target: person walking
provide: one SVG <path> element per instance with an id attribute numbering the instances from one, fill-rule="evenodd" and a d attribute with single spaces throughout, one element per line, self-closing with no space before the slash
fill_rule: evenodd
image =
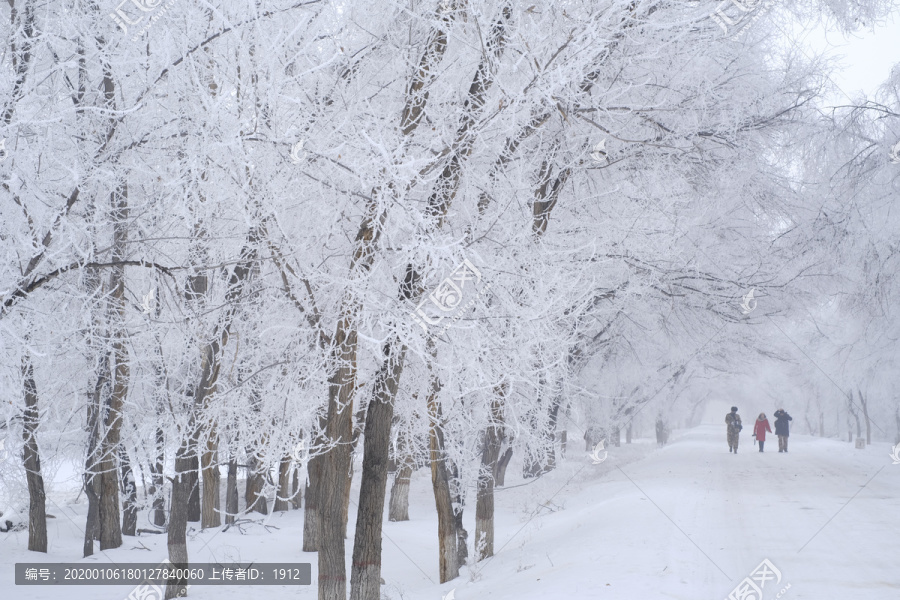
<path id="1" fill-rule="evenodd" d="M 731 412 L 726 415 L 725 420 L 727 427 L 727 439 L 729 447 L 729 452 L 737 453 L 739 438 L 739 434 L 742 428 L 741 419 L 737 412 L 737 407 L 731 407 Z"/>
<path id="2" fill-rule="evenodd" d="M 777 435 L 779 444 L 779 453 L 788 451 L 789 423 L 792 419 L 792 418 L 782 407 L 774 413 L 775 419 L 775 434 Z"/>
<path id="3" fill-rule="evenodd" d="M 759 447 L 759 452 L 764 452 L 764 445 L 766 438 L 766 431 L 772 432 L 769 422 L 764 413 L 760 413 L 755 423 L 753 435 L 758 443 Z"/>

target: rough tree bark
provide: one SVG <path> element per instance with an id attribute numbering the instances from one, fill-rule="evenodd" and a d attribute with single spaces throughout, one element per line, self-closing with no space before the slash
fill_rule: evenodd
<path id="1" fill-rule="evenodd" d="M 153 442 L 154 454 L 154 459 L 149 466 L 151 481 L 149 492 L 152 498 L 152 523 L 159 527 L 164 527 L 166 522 L 164 492 L 165 486 L 164 470 L 165 458 L 165 433 L 161 426 L 164 418 L 165 406 L 165 399 L 168 383 L 166 379 L 161 340 L 157 339 L 155 374 L 157 386 L 155 402 L 155 410 L 158 424 Z M 156 301 L 154 309 L 156 318 L 161 317 L 162 303 Z"/>
<path id="2" fill-rule="evenodd" d="M 268 514 L 267 498 L 263 494 L 267 469 L 258 456 L 258 451 L 264 444 L 265 434 L 247 442 L 245 449 L 246 462 L 245 489 L 245 511 L 252 511 L 262 514 Z M 258 413 L 262 402 L 261 393 L 257 388 L 251 388 L 251 395 L 250 410 Z"/>
<path id="3" fill-rule="evenodd" d="M 161 428 L 157 428 L 155 438 L 155 446 L 156 452 L 155 461 L 150 465 L 151 481 L 149 492 L 152 497 L 152 522 L 157 526 L 162 527 L 166 525 L 165 510 L 165 502 L 163 497 L 164 483 L 164 475 L 163 470 L 165 459 L 165 434 Z"/>
<path id="4" fill-rule="evenodd" d="M 494 474 L 495 478 L 495 487 L 503 487 L 505 484 L 505 475 L 507 467 L 512 457 L 513 453 L 512 447 L 507 447 L 498 460 Z"/>
<path id="5" fill-rule="evenodd" d="M 301 489 L 299 479 L 299 470 L 295 466 L 292 470 L 291 499 L 291 505 L 294 510 L 302 508 L 302 502 Z"/>
<path id="6" fill-rule="evenodd" d="M 319 583 L 318 600 L 344 600 L 346 596 L 345 543 L 345 527 L 343 521 L 343 506 L 351 461 L 352 411 L 353 394 L 356 386 L 357 363 L 356 358 L 358 340 L 355 320 L 358 313 L 354 300 L 349 300 L 343 307 L 335 336 L 335 347 L 334 362 L 338 366 L 330 379 L 326 434 L 328 439 L 334 446 L 325 455 L 322 474 L 316 491 L 319 522 L 317 543 Z M 364 225 L 367 232 L 360 235 L 375 237 L 374 231 Z"/>
<path id="7" fill-rule="evenodd" d="M 273 507 L 273 512 L 285 512 L 290 510 L 290 501 L 292 500 L 290 474 L 291 456 L 283 456 L 279 463 L 277 491 Z"/>
<path id="8" fill-rule="evenodd" d="M 100 443 L 101 427 L 100 420 L 102 400 L 109 392 L 105 389 L 108 385 L 108 354 L 103 354 L 95 371 L 98 375 L 94 390 L 87 408 L 87 426 L 88 430 L 87 451 L 85 462 L 84 483 L 88 504 L 83 551 L 83 556 L 87 557 L 93 555 L 94 541 L 100 539 L 99 509 L 100 489 L 99 463 L 100 459 Z"/>
<path id="9" fill-rule="evenodd" d="M 188 560 L 186 541 L 186 533 L 188 518 L 188 502 L 192 484 L 192 479 L 186 476 L 194 466 L 190 460 L 191 446 L 196 447 L 196 441 L 192 442 L 186 435 L 182 440 L 175 457 L 175 477 L 172 483 L 172 493 L 167 536 L 167 543 L 169 560 L 174 567 L 187 566 Z M 166 600 L 186 595 L 187 583 L 186 578 L 172 578 L 167 581 L 165 596 Z M 193 435 L 196 429 L 192 412 L 190 420 L 185 430 Z"/>
<path id="10" fill-rule="evenodd" d="M 212 528 L 221 526 L 221 502 L 220 493 L 221 485 L 218 458 L 218 442 L 214 424 L 208 425 L 206 443 L 200 458 L 200 468 L 202 475 L 201 513 L 201 528 Z"/>
<path id="11" fill-rule="evenodd" d="M 121 472 L 123 499 L 123 509 L 122 534 L 132 536 L 136 535 L 137 517 L 137 491 L 135 478 L 127 452 L 124 446 L 120 444 L 119 449 L 119 456 Z"/>
<path id="12" fill-rule="evenodd" d="M 454 528 L 457 540 L 457 559 L 456 563 L 460 568 L 467 563 L 468 557 L 468 531 L 465 529 L 463 519 L 465 502 L 464 489 L 459 485 L 451 485 L 453 507 L 454 523 Z M 450 474 L 453 482 L 459 482 L 461 478 L 457 463 L 448 460 L 450 468 Z"/>
<path id="13" fill-rule="evenodd" d="M 403 462 L 396 471 L 391 489 L 389 504 L 389 521 L 409 521 L 409 493 L 411 476 L 413 472 L 413 466 L 411 462 Z"/>
<path id="14" fill-rule="evenodd" d="M 246 510 L 256 512 L 264 515 L 268 514 L 268 508 L 267 499 L 263 493 L 265 482 L 265 469 L 263 464 L 256 455 L 255 445 L 247 449 L 247 466 L 245 492 L 245 498 Z"/>
<path id="15" fill-rule="evenodd" d="M 38 407 L 38 398 L 31 359 L 27 352 L 22 357 L 21 371 L 23 376 L 25 408 L 23 419 L 23 436 L 24 442 L 23 459 L 29 496 L 28 550 L 47 553 L 47 532 L 44 483 L 41 471 L 40 456 L 37 440 L 37 431 L 40 419 Z"/>
<path id="16" fill-rule="evenodd" d="M 549 421 L 547 435 L 549 444 L 548 459 L 544 472 L 548 472 L 556 467 L 556 447 L 558 416 L 562 401 L 562 392 L 558 388 L 554 390 L 554 398 L 551 404 L 549 415 Z"/>
<path id="17" fill-rule="evenodd" d="M 226 481 L 225 524 L 233 524 L 237 513 L 239 509 L 237 485 L 237 471 L 238 467 L 236 459 L 233 455 L 228 463 L 228 469 Z"/>
<path id="18" fill-rule="evenodd" d="M 307 465 L 307 481 L 305 485 L 304 496 L 306 500 L 306 507 L 304 513 L 304 525 L 302 551 L 307 552 L 316 552 L 318 548 L 319 514 L 318 509 L 318 495 L 324 464 L 324 457 L 321 453 L 311 457 Z M 320 412 L 315 442 L 315 447 L 320 448 L 325 444 L 326 421 L 325 412 Z"/>
<path id="19" fill-rule="evenodd" d="M 490 415 L 490 422 L 484 434 L 480 469 L 477 482 L 475 549 L 477 562 L 494 555 L 494 488 L 496 484 L 497 470 L 503 438 L 503 410 L 509 385 L 505 382 L 494 389 Z"/>
<path id="20" fill-rule="evenodd" d="M 106 413 L 102 421 L 104 425 L 104 434 L 101 442 L 99 467 L 101 492 L 99 506 L 100 550 L 116 548 L 122 545 L 122 535 L 119 508 L 119 480 L 117 462 L 119 450 L 123 408 L 128 389 L 130 375 L 125 330 L 124 265 L 111 268 L 109 286 L 110 293 L 108 301 L 112 344 L 112 388 L 105 406 Z M 123 182 L 111 195 L 113 230 L 113 247 L 112 256 L 114 261 L 126 260 L 128 228 L 128 196 L 127 187 Z M 108 74 L 104 79 L 104 86 L 108 101 L 112 106 L 114 89 L 111 78 Z"/>
<path id="21" fill-rule="evenodd" d="M 444 450 L 444 440 L 442 423 L 441 408 L 437 398 L 441 385 L 436 375 L 432 375 L 432 386 L 427 400 L 430 426 L 429 443 L 432 483 L 438 517 L 439 564 L 439 575 L 441 583 L 454 579 L 459 575 L 458 553 L 455 515 L 453 511 L 452 498 L 449 481 L 449 471 Z"/>
<path id="22" fill-rule="evenodd" d="M 389 521 L 409 521 L 409 493 L 411 476 L 415 467 L 415 461 L 411 451 L 412 441 L 408 439 L 406 430 L 401 429 L 398 436 L 397 445 L 397 453 L 394 478 L 390 493 L 389 506 Z"/>

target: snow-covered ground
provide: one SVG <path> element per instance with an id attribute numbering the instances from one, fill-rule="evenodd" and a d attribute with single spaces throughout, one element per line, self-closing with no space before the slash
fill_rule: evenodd
<path id="1" fill-rule="evenodd" d="M 537 480 L 522 480 L 518 463 L 511 464 L 506 489 L 497 490 L 497 556 L 463 571 L 457 580 L 438 585 L 436 516 L 428 472 L 420 470 L 413 475 L 409 522 L 385 522 L 383 598 L 439 600 L 453 589 L 456 600 L 489 598 L 513 600 L 571 598 L 722 600 L 766 558 L 780 571 L 782 580 L 766 582 L 763 599 L 894 600 L 900 597 L 900 464 L 892 464 L 890 444 L 876 443 L 861 451 L 846 442 L 793 435 L 789 454 L 779 454 L 773 437 L 764 455 L 757 452 L 745 430 L 739 455 L 728 454 L 723 425 L 704 425 L 673 434 L 669 445 L 660 449 L 648 438 L 610 450 L 606 461 L 596 466 L 574 443 L 558 469 Z M 257 518 L 260 523 L 232 530 L 189 531 L 189 551 L 192 561 L 233 560 L 264 562 L 312 562 L 315 583 L 316 555 L 301 552 L 302 510 Z M 30 599 L 123 600 L 133 587 L 16 587 L 11 563 L 45 559 L 27 551 L 27 532 L 0 533 L 0 598 Z M 80 556 L 85 504 L 68 504 L 74 493 L 52 497 L 47 561 L 76 562 Z M 165 536 L 144 535 L 126 539 L 122 548 L 101 553 L 83 562 L 158 562 L 165 557 Z M 316 597 L 316 585 L 305 587 L 191 587 L 189 597 L 235 599 L 263 593 L 267 599 Z M 474 535 L 474 505 L 465 514 L 470 537 Z"/>

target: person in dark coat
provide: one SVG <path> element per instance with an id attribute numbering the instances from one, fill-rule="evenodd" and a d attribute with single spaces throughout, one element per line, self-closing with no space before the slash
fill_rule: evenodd
<path id="1" fill-rule="evenodd" d="M 729 447 L 729 452 L 737 453 L 739 438 L 739 434 L 742 428 L 741 419 L 737 412 L 737 407 L 731 407 L 731 412 L 726 415 L 725 420 L 727 427 L 727 440 Z"/>
<path id="2" fill-rule="evenodd" d="M 753 434 L 757 441 L 759 446 L 759 452 L 763 452 L 765 440 L 766 440 L 766 431 L 772 432 L 769 422 L 764 413 L 760 413 L 760 414 L 754 425 L 754 432 Z"/>
<path id="3" fill-rule="evenodd" d="M 775 419 L 775 434 L 777 435 L 779 443 L 779 453 L 788 451 L 789 423 L 793 418 L 781 408 L 774 413 Z"/>

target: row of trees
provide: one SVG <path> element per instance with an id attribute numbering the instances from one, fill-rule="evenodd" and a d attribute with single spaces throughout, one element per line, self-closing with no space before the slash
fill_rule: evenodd
<path id="1" fill-rule="evenodd" d="M 0 207 L 0 360 L 7 447 L 21 439 L 30 506 L 29 549 L 46 552 L 45 465 L 73 456 L 83 461 L 83 486 L 89 506 L 83 555 L 117 546 L 136 529 L 140 508 L 167 534 L 170 560 L 187 562 L 187 521 L 218 528 L 238 515 L 238 471 L 246 472 L 245 510 L 285 510 L 305 497 L 303 551 L 318 551 L 319 599 L 379 598 L 383 514 L 404 519 L 411 470 L 429 467 L 438 511 L 441 582 L 456 577 L 472 543 L 477 561 L 493 555 L 493 492 L 514 452 L 523 454 L 527 477 L 554 468 L 556 431 L 563 422 L 611 433 L 682 395 L 691 379 L 764 359 L 774 320 L 821 294 L 820 281 L 835 282 L 815 192 L 790 178 L 807 166 L 824 186 L 835 163 L 799 158 L 801 145 L 836 131 L 812 109 L 823 75 L 815 63 L 779 59 L 758 42 L 772 32 L 760 21 L 741 43 L 723 34 L 702 5 L 662 2 L 434 2 L 350 4 L 289 0 L 220 3 L 214 8 L 179 2 L 159 15 L 160 3 L 136 0 L 126 22 L 153 24 L 133 40 L 98 2 L 10 0 L 2 88 L 5 144 Z M 344 567 L 353 457 L 362 454 L 361 485 L 349 578 Z M 461 522 L 468 488 L 475 488 L 476 531 L 471 542 Z M 766 298 L 765 309 L 745 316 L 738 303 L 750 287 Z M 450 329 L 427 325 L 437 315 L 457 310 Z M 475 268 L 463 280 L 445 280 L 462 263 Z M 172 582 L 166 597 L 184 593 L 184 582 Z M 885 7 L 854 6 L 866 17 Z M 847 256 L 860 257 L 858 245 L 846 243 Z M 222 509 L 221 469 L 228 469 Z M 834 203 L 850 192 L 835 188 Z"/>

